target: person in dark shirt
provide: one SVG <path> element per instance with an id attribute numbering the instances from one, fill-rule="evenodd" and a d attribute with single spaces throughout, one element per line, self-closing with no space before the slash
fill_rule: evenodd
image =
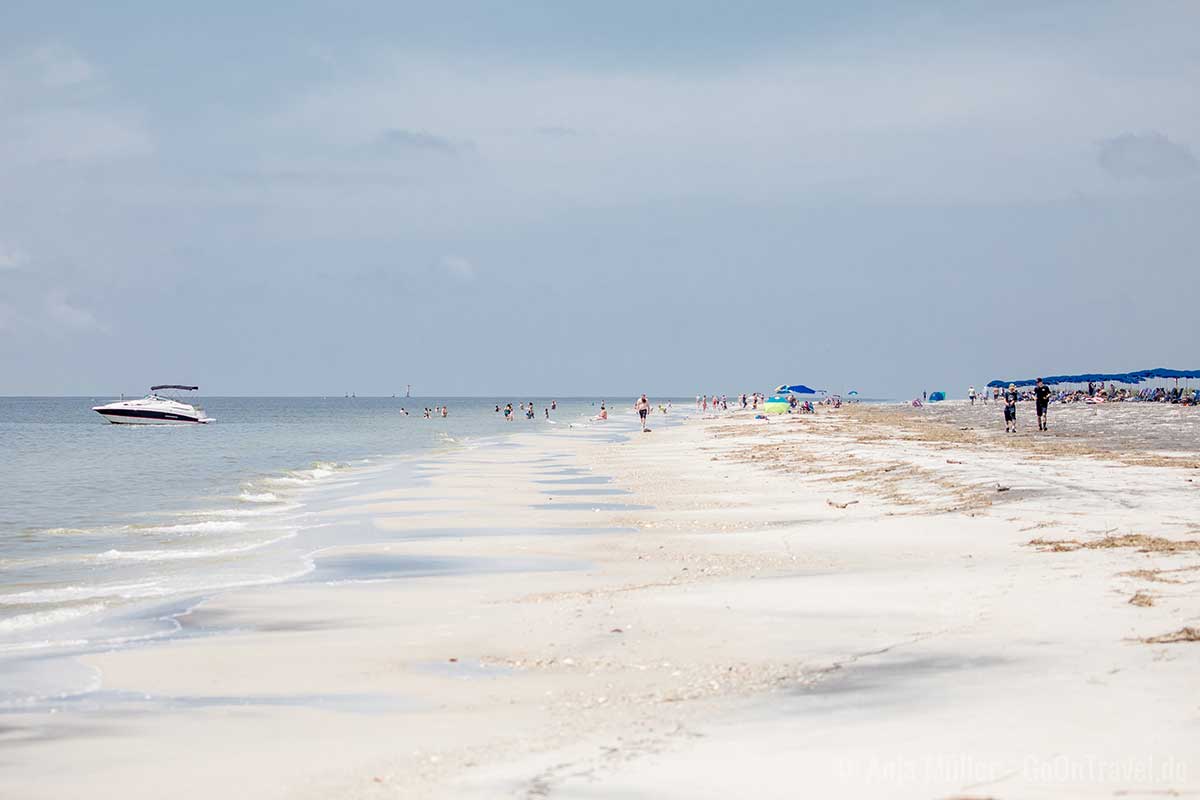
<path id="1" fill-rule="evenodd" d="M 1017 404 L 1019 397 L 1015 384 L 1010 384 L 1007 391 L 1004 396 L 1005 405 L 1004 410 L 1005 430 L 1012 433 L 1016 433 L 1016 416 Z"/>
<path id="2" fill-rule="evenodd" d="M 1036 412 L 1039 431 L 1048 431 L 1047 420 L 1047 412 L 1050 399 L 1051 391 L 1049 387 L 1045 385 L 1042 379 L 1038 377 L 1034 391 L 1036 406 Z"/>

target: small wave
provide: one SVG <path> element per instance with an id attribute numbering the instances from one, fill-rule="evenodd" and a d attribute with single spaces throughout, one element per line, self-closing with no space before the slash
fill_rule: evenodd
<path id="1" fill-rule="evenodd" d="M 0 605 L 13 605 L 59 603 L 108 597 L 115 597 L 126 599 L 154 596 L 162 593 L 162 587 L 159 581 L 112 585 L 72 585 L 50 589 L 29 590 L 6 595 L 0 595 Z"/>
<path id="2" fill-rule="evenodd" d="M 349 468 L 349 464 L 334 462 L 318 462 L 313 463 L 309 469 L 291 470 L 280 476 L 265 478 L 258 482 L 270 485 L 283 486 L 296 486 L 307 485 L 330 477 Z"/>
<path id="3" fill-rule="evenodd" d="M 259 492 L 243 491 L 238 497 L 239 501 L 247 503 L 266 504 L 283 502 L 279 496 L 271 492 Z"/>
<path id="4" fill-rule="evenodd" d="M 33 605 L 113 598 L 132 600 L 202 592 L 212 592 L 241 587 L 280 583 L 306 575 L 314 569 L 314 563 L 310 557 L 303 559 L 304 568 L 285 574 L 253 574 L 227 581 L 209 582 L 199 575 L 192 579 L 170 583 L 160 580 L 124 584 L 72 585 L 49 589 L 31 590 L 0 596 L 0 605 Z"/>
<path id="5" fill-rule="evenodd" d="M 261 503 L 242 506 L 177 512 L 177 516 L 183 518 L 198 518 L 215 519 L 219 521 L 223 518 L 261 517 L 278 514 L 282 512 L 295 510 L 301 506 L 297 503 L 286 503 L 282 501 L 278 504 L 271 504 Z"/>
<path id="6" fill-rule="evenodd" d="M 195 533 L 218 533 L 239 531 L 245 529 L 249 523 L 233 520 L 211 520 L 198 522 L 170 525 L 137 527 L 136 530 L 146 532 L 158 532 L 190 534 Z"/>
<path id="7" fill-rule="evenodd" d="M 89 639 L 43 640 L 23 641 L 0 645 L 0 652 L 8 653 L 64 647 L 81 646 L 89 644 Z M 0 707 L 4 707 L 5 703 L 0 703 Z"/>
<path id="8" fill-rule="evenodd" d="M 9 633 L 57 624 L 100 611 L 106 607 L 104 603 L 90 603 L 86 605 L 60 608 L 45 611 L 26 613 L 0 620 L 0 633 Z"/>
<path id="9" fill-rule="evenodd" d="M 212 558 L 256 550 L 295 537 L 295 532 L 260 542 L 255 542 L 233 547 L 190 550 L 123 550 L 113 549 L 97 554 L 95 558 L 107 561 L 123 560 L 147 562 Z"/>

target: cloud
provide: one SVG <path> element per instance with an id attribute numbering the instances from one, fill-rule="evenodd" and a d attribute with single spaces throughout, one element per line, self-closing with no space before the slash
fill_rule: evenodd
<path id="1" fill-rule="evenodd" d="M 375 150 L 387 154 L 398 154 L 412 152 L 430 152 L 448 155 L 457 155 L 472 148 L 471 142 L 458 142 L 451 139 L 426 132 L 393 128 L 383 131 L 375 143 Z"/>
<path id="2" fill-rule="evenodd" d="M 1200 170 L 1200 162 L 1185 145 L 1173 141 L 1160 132 L 1153 131 L 1145 134 L 1125 134 L 1104 140 L 1100 144 L 1097 160 L 1101 167 L 1111 175 L 1120 179 L 1168 180 L 1193 174 Z"/>
<path id="3" fill-rule="evenodd" d="M 90 310 L 73 304 L 67 299 L 64 292 L 60 290 L 54 290 L 47 295 L 45 307 L 50 320 L 63 327 L 74 330 L 104 330 L 104 327 Z"/>
<path id="4" fill-rule="evenodd" d="M 154 149 L 152 141 L 142 126 L 125 114 L 106 109 L 74 109 L 65 107 L 35 111 L 0 122 L 0 145 L 4 149 L 3 160 L 16 165 L 63 161 L 88 161 L 129 158 L 151 154 Z"/>
<path id="5" fill-rule="evenodd" d="M 439 259 L 438 265 L 441 270 L 450 276 L 462 282 L 469 282 L 475 279 L 476 274 L 476 270 L 473 264 L 468 260 L 460 256 L 446 255 Z"/>
<path id="6" fill-rule="evenodd" d="M 536 129 L 538 134 L 553 138 L 568 138 L 578 136 L 579 132 L 577 129 L 565 126 L 542 126 Z"/>
<path id="7" fill-rule="evenodd" d="M 73 50 L 60 44 L 51 43 L 22 51 L 0 62 L 0 106 L 5 110 L 0 116 L 0 169 L 66 161 L 91 161 L 147 155 L 153 151 L 152 142 L 140 115 L 119 100 L 114 88 L 99 78 L 97 69 L 85 58 Z"/>
<path id="8" fill-rule="evenodd" d="M 34 49 L 27 59 L 44 85 L 56 88 L 73 86 L 88 82 L 95 77 L 96 71 L 90 62 L 70 48 L 55 43 L 43 45 Z"/>
<path id="9" fill-rule="evenodd" d="M 9 269 L 14 270 L 22 268 L 28 261 L 28 256 L 20 249 L 0 241 L 0 270 L 5 270 Z"/>

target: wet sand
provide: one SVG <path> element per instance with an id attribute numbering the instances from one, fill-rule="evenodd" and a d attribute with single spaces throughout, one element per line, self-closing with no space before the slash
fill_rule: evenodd
<path id="1" fill-rule="evenodd" d="M 1104 435 L 1072 435 L 1068 407 L 1049 437 L 997 435 L 993 417 L 949 405 L 931 414 L 863 407 L 763 423 L 746 417 L 694 421 L 616 443 L 588 428 L 513 436 L 508 446 L 450 451 L 422 466 L 425 483 L 348 495 L 322 515 L 332 524 L 356 525 L 355 545 L 323 551 L 315 574 L 302 582 L 222 593 L 180 618 L 185 630 L 167 642 L 86 656 L 80 665 L 97 675 L 97 691 L 0 716 L 0 795 L 32 798 L 73 796 L 206 797 L 230 793 L 256 798 L 381 797 L 1148 797 L 1199 792 L 1200 646 L 1186 635 L 1200 620 L 1200 470 L 1189 447 L 1137 449 Z M 379 532 L 379 542 L 363 544 L 363 525 Z"/>

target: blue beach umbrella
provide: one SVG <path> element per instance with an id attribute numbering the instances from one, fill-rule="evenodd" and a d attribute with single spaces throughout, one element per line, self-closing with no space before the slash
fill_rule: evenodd
<path id="1" fill-rule="evenodd" d="M 1137 384 L 1149 379 L 1188 379 L 1200 377 L 1200 370 L 1178 370 L 1162 368 L 1156 368 L 1123 373 L 1088 373 L 1072 375 L 1052 375 L 1044 377 L 1044 381 L 1048 386 L 1063 383 L 1114 383 Z M 1012 381 L 995 380 L 988 382 L 987 387 L 1004 387 L 1011 383 L 1021 387 L 1034 385 L 1037 380 L 1032 378 Z"/>
<path id="2" fill-rule="evenodd" d="M 788 385 L 781 385 L 774 390 L 776 394 L 790 393 L 801 394 L 816 394 L 816 390 L 801 384 L 793 385 Z"/>

